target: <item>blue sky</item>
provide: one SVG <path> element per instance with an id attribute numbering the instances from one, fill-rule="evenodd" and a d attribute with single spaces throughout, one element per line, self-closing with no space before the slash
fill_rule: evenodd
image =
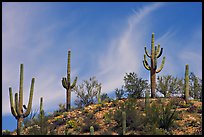
<path id="1" fill-rule="evenodd" d="M 71 48 L 71 79 L 73 80 L 75 76 L 78 76 L 78 84 L 92 76 L 96 76 L 96 78 L 102 85 L 102 93 L 106 93 L 110 94 L 116 88 L 120 88 L 123 83 L 123 78 L 126 72 L 133 72 L 137 73 L 139 77 L 149 80 L 149 72 L 144 68 L 142 63 L 145 45 L 150 52 L 151 36 L 153 31 L 155 34 L 155 45 L 160 44 L 164 49 L 162 56 L 157 60 L 160 66 L 163 56 L 167 57 L 163 70 L 157 75 L 166 75 L 170 74 L 179 77 L 183 77 L 185 69 L 185 64 L 189 64 L 190 71 L 195 73 L 198 77 L 202 78 L 202 2 L 168 2 L 162 3 L 144 2 L 100 2 L 94 3 L 90 2 L 80 3 L 71 2 L 37 3 L 21 3 L 2 3 L 2 105 L 2 128 L 12 130 L 16 129 L 16 121 L 10 111 L 9 93 L 8 89 L 11 85 L 13 92 L 17 92 L 19 85 L 19 74 L 20 64 L 24 63 L 24 103 L 27 104 L 30 85 L 32 77 L 36 78 L 33 102 L 33 109 L 39 106 L 40 97 L 44 97 L 44 108 L 46 112 L 51 112 L 58 108 L 58 104 L 65 103 L 65 90 L 61 84 L 61 78 L 66 76 L 67 56 L 67 50 Z M 72 93 L 73 101 L 77 97 Z"/>

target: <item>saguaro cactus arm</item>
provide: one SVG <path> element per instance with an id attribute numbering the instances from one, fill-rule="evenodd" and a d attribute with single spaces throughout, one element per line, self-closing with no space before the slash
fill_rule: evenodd
<path id="1" fill-rule="evenodd" d="M 144 47 L 146 55 L 150 58 L 151 58 L 151 56 L 148 52 L 146 48 L 147 47 Z"/>
<path id="2" fill-rule="evenodd" d="M 162 62 L 162 63 L 159 69 L 156 70 L 156 73 L 159 73 L 163 68 L 165 61 L 165 57 L 163 57 Z"/>
<path id="3" fill-rule="evenodd" d="M 156 54 L 157 58 L 158 58 L 162 55 L 163 51 L 163 49 L 162 47 L 161 49 L 159 44 L 158 47 Z"/>
<path id="4" fill-rule="evenodd" d="M 10 100 L 11 111 L 14 117 L 17 119 L 17 116 L 16 107 L 13 101 L 13 99 L 12 88 L 10 86 L 9 90 Z"/>
<path id="5" fill-rule="evenodd" d="M 67 89 L 68 88 L 67 81 L 65 77 L 63 77 L 62 80 L 62 84 L 65 89 Z"/>
<path id="6" fill-rule="evenodd" d="M 15 93 L 15 104 L 16 110 L 18 117 L 21 117 L 21 114 L 19 108 L 18 97 L 18 93 Z"/>
<path id="7" fill-rule="evenodd" d="M 27 117 L 30 113 L 32 105 L 33 94 L 34 90 L 34 86 L 35 78 L 32 78 L 30 92 L 29 100 L 26 111 L 23 115 L 24 118 Z"/>
<path id="8" fill-rule="evenodd" d="M 77 77 L 75 77 L 75 79 L 71 86 L 71 89 L 75 87 L 77 81 Z"/>
<path id="9" fill-rule="evenodd" d="M 152 69 L 151 68 L 148 63 L 146 59 L 146 55 L 144 53 L 144 58 L 143 63 L 144 67 L 148 70 Z"/>

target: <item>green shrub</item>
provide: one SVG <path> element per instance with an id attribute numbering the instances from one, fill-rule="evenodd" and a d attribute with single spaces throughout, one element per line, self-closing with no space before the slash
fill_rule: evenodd
<path id="1" fill-rule="evenodd" d="M 146 115 L 146 121 L 147 123 L 155 125 L 158 128 L 162 128 L 167 130 L 168 131 L 170 127 L 174 124 L 174 122 L 176 119 L 178 115 L 178 112 L 176 112 L 176 107 L 172 112 L 172 108 L 173 106 L 171 102 L 170 102 L 166 105 L 163 104 L 165 103 L 159 104 L 158 104 L 155 102 L 153 102 L 151 106 L 151 108 L 149 105 L 149 110 Z"/>
<path id="2" fill-rule="evenodd" d="M 75 120 L 71 120 L 67 121 L 66 125 L 67 125 L 68 128 L 76 128 L 77 124 Z"/>
<path id="3" fill-rule="evenodd" d="M 118 124 L 114 127 L 116 131 L 120 134 L 122 134 L 122 111 L 125 111 L 126 113 L 126 122 L 127 132 L 131 130 L 139 130 L 143 129 L 143 122 L 145 117 L 143 116 L 141 111 L 137 109 L 137 107 L 135 99 L 128 99 L 128 100 L 123 103 L 124 104 L 119 104 L 119 105 L 114 114 L 113 113 L 113 118 Z"/>
<path id="4" fill-rule="evenodd" d="M 98 122 L 97 124 L 96 119 L 93 113 L 87 113 L 83 121 L 82 130 L 82 132 L 89 132 L 90 130 L 90 126 L 93 126 L 95 131 L 99 130 L 99 127 L 100 129 Z"/>

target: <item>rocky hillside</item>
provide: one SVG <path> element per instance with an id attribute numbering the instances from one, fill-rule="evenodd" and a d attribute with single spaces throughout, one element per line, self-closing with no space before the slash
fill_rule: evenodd
<path id="1" fill-rule="evenodd" d="M 94 135 L 120 135 L 124 129 L 122 125 L 123 125 L 121 112 L 124 111 L 126 112 L 126 123 L 125 134 L 128 135 L 179 135 L 202 135 L 202 102 L 191 100 L 187 105 L 184 100 L 179 98 L 173 98 L 169 99 L 163 98 L 160 99 L 150 99 L 149 108 L 147 112 L 147 107 L 144 99 L 132 99 L 134 100 L 127 99 L 115 100 L 98 104 L 93 104 L 88 106 L 81 109 L 74 109 L 69 112 L 58 111 L 45 117 L 45 121 L 43 126 L 40 126 L 40 122 L 37 120 L 33 120 L 27 123 L 24 127 L 23 134 L 27 135 L 38 134 L 46 134 L 51 135 L 55 134 L 60 135 L 90 135 L 90 127 L 93 126 L 94 128 Z M 160 117 L 160 121 L 164 121 L 162 124 L 154 121 L 158 121 Z M 167 106 L 171 101 L 170 109 L 168 110 Z M 15 131 L 8 134 L 16 135 Z M 147 119 L 151 119 L 150 121 Z M 4 130 L 4 134 L 6 134 Z"/>

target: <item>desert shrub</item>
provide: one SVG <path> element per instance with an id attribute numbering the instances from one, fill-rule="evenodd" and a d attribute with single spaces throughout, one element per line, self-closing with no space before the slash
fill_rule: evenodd
<path id="1" fill-rule="evenodd" d="M 170 135 L 170 134 L 167 130 L 160 128 L 159 128 L 155 125 L 151 125 L 149 124 L 145 126 L 144 130 L 141 131 L 141 134 L 144 135 Z"/>
<path id="2" fill-rule="evenodd" d="M 58 110 L 55 110 L 53 113 L 53 115 L 54 117 L 62 115 L 64 111 L 65 112 L 66 111 L 65 104 L 60 103 L 59 106 Z"/>
<path id="3" fill-rule="evenodd" d="M 78 123 L 74 120 L 70 120 L 66 122 L 67 127 L 66 125 L 66 127 L 71 128 L 76 128 L 77 124 Z"/>
<path id="4" fill-rule="evenodd" d="M 83 121 L 84 124 L 82 126 L 82 132 L 89 132 L 90 130 L 90 126 L 93 126 L 94 127 L 94 131 L 100 130 L 99 129 L 99 125 L 96 121 L 96 119 L 94 115 L 95 114 L 88 112 L 90 113 L 87 113 Z"/>
<path id="5" fill-rule="evenodd" d="M 11 135 L 11 132 L 8 130 L 2 130 L 2 135 Z"/>
<path id="6" fill-rule="evenodd" d="M 107 124 L 111 123 L 111 113 L 106 112 L 104 115 L 104 120 L 105 124 Z"/>
<path id="7" fill-rule="evenodd" d="M 40 127 L 41 126 L 36 125 L 32 125 L 34 126 L 28 127 L 28 135 L 40 135 L 41 134 Z"/>
<path id="8" fill-rule="evenodd" d="M 24 118 L 23 123 L 25 128 L 32 126 L 36 124 L 37 115 L 38 111 L 38 109 L 34 109 L 36 110 L 31 110 L 31 113 L 27 116 L 29 117 Z"/>
<path id="9" fill-rule="evenodd" d="M 54 124 L 56 124 L 58 126 L 65 124 L 67 122 L 62 118 L 60 118 L 56 117 L 55 120 Z"/>
<path id="10" fill-rule="evenodd" d="M 142 78 L 138 77 L 139 76 L 135 73 L 133 72 L 128 74 L 127 72 L 125 76 L 124 75 L 124 80 L 125 86 L 124 84 L 125 92 L 128 96 L 128 98 L 141 98 L 142 94 L 142 92 L 143 92 L 150 87 L 148 87 L 148 80 L 143 80 Z"/>
<path id="11" fill-rule="evenodd" d="M 119 106 L 116 110 L 114 114 L 113 115 L 113 119 L 118 123 L 115 128 L 116 131 L 120 134 L 122 134 L 122 111 L 125 111 L 126 113 L 126 123 L 127 131 L 134 130 L 141 130 L 143 126 L 143 124 L 144 116 L 143 116 L 141 111 L 137 109 L 137 107 L 135 99 L 129 99 L 123 103 L 119 104 L 118 104 Z"/>
<path id="12" fill-rule="evenodd" d="M 187 112 L 192 113 L 198 112 L 197 111 L 197 107 L 195 106 L 190 106 L 187 110 Z"/>
<path id="13" fill-rule="evenodd" d="M 97 104 L 95 110 L 94 108 L 93 112 L 96 113 L 102 110 L 102 104 Z"/>
<path id="14" fill-rule="evenodd" d="M 125 91 L 124 90 L 124 86 L 122 86 L 121 89 L 117 88 L 115 89 L 115 93 L 116 99 L 122 99 L 123 96 L 124 98 Z"/>
<path id="15" fill-rule="evenodd" d="M 147 123 L 155 125 L 158 128 L 162 128 L 168 131 L 173 125 L 178 115 L 178 112 L 176 112 L 176 108 L 172 110 L 172 106 L 173 106 L 171 102 L 169 102 L 166 106 L 164 103 L 158 104 L 155 102 L 154 101 L 151 105 L 150 107 L 149 105 L 148 112 L 146 114 L 146 121 Z"/>
<path id="16" fill-rule="evenodd" d="M 91 78 L 88 79 L 90 80 L 85 80 L 79 85 L 74 87 L 73 91 L 76 93 L 77 97 L 76 101 L 75 99 L 75 104 L 76 104 L 78 108 L 80 108 L 96 103 L 97 99 L 97 95 L 101 92 L 101 83 L 98 82 L 95 77 L 91 77 Z"/>

